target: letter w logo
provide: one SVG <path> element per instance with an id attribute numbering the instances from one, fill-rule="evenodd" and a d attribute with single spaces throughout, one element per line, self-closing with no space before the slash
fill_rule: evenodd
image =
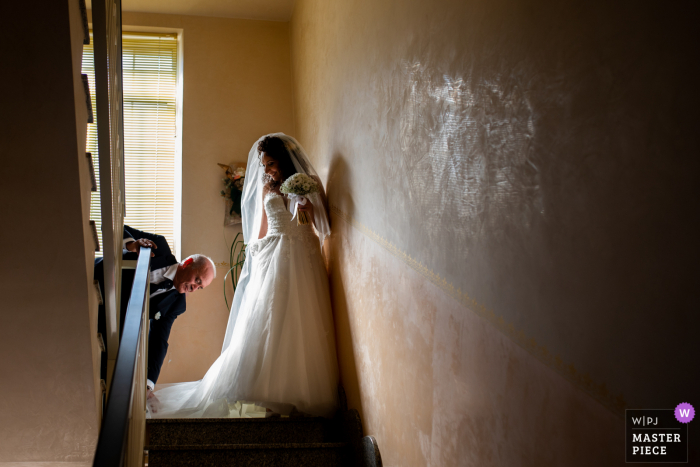
<path id="1" fill-rule="evenodd" d="M 679 409 L 680 416 L 686 418 L 690 416 L 690 409 Z"/>

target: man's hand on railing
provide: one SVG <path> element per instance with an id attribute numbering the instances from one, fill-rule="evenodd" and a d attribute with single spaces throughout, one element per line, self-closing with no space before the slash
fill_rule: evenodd
<path id="1" fill-rule="evenodd" d="M 128 251 L 132 252 L 137 253 L 139 252 L 139 248 L 142 247 L 151 248 L 152 250 L 158 248 L 153 241 L 144 238 L 142 238 L 135 241 L 127 243 L 125 247 Z M 154 257 L 155 255 L 153 251 L 151 251 L 151 257 Z"/>
<path id="2" fill-rule="evenodd" d="M 159 408 L 160 408 L 160 402 L 158 399 L 150 389 L 147 389 L 147 400 L 146 402 L 148 410 L 153 413 L 157 413 Z"/>

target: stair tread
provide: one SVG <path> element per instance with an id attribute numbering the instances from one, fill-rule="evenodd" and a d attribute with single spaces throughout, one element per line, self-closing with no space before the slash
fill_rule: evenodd
<path id="1" fill-rule="evenodd" d="M 233 419 L 229 418 L 209 419 L 150 419 L 147 425 L 147 443 L 154 446 L 223 445 L 235 443 L 239 445 L 252 444 L 325 443 L 342 441 L 342 435 L 337 421 L 316 417 L 298 417 L 293 418 L 249 418 Z"/>
<path id="2" fill-rule="evenodd" d="M 330 449 L 347 447 L 350 443 L 342 442 L 331 442 L 329 443 L 278 443 L 256 444 L 232 444 L 190 445 L 148 445 L 144 448 L 150 451 L 163 450 L 228 450 L 271 449 L 316 449 L 325 448 Z"/>
<path id="3" fill-rule="evenodd" d="M 333 420 L 320 417 L 277 417 L 273 418 L 157 418 L 147 419 L 147 424 L 172 424 L 176 423 L 193 424 L 216 423 L 295 423 L 328 422 Z"/>

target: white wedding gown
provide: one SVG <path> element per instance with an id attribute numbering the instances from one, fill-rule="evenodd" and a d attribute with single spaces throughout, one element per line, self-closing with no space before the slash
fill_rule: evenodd
<path id="1" fill-rule="evenodd" d="M 240 416 L 232 408 L 237 401 L 269 408 L 278 413 L 287 414 L 294 408 L 300 412 L 316 416 L 332 417 L 337 407 L 338 371 L 328 281 L 317 237 L 310 225 L 299 225 L 285 206 L 283 197 L 271 192 L 263 199 L 268 221 L 268 235 L 247 245 L 247 261 L 251 261 L 249 281 L 242 295 L 230 343 L 200 381 L 169 385 L 154 392 L 159 401 L 158 411 L 149 415 L 155 418 L 189 417 L 214 418 Z"/>

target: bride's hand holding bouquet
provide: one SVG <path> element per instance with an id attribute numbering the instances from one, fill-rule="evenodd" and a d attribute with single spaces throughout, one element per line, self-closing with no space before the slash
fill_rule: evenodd
<path id="1" fill-rule="evenodd" d="M 303 204 L 298 204 L 296 208 L 297 210 L 297 225 L 302 225 L 311 224 L 313 225 L 315 221 L 314 216 L 314 206 L 310 199 L 306 198 L 306 203 L 302 205 Z M 306 222 L 299 219 L 299 215 L 306 218 Z"/>
<path id="2" fill-rule="evenodd" d="M 313 221 L 313 205 L 307 196 L 318 192 L 319 188 L 317 183 L 311 176 L 301 173 L 296 173 L 287 179 L 280 188 L 281 192 L 287 195 L 290 200 L 294 203 L 294 212 L 297 218 L 298 225 L 308 224 Z"/>

